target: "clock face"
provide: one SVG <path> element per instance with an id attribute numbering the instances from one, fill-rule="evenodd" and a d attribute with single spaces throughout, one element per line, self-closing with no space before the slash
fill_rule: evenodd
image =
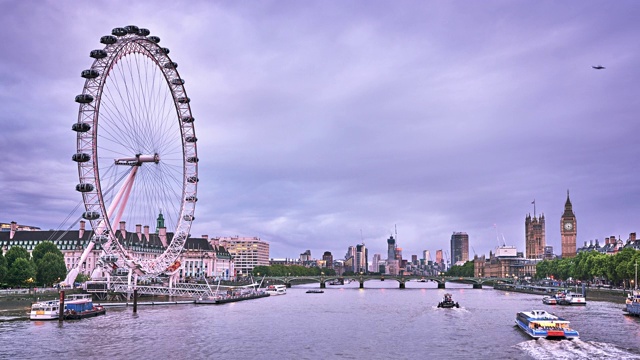
<path id="1" fill-rule="evenodd" d="M 573 224 L 569 222 L 568 222 L 564 224 L 564 229 L 567 230 L 572 230 L 573 228 Z"/>

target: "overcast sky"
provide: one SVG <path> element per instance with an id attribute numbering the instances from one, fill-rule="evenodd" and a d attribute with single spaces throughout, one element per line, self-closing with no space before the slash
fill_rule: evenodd
<path id="1" fill-rule="evenodd" d="M 336 258 L 343 258 L 348 246 L 364 242 L 371 252 L 386 255 L 386 239 L 396 231 L 405 259 L 424 250 L 449 250 L 451 233 L 461 231 L 469 233 L 471 254 L 486 254 L 500 244 L 497 236 L 524 252 L 525 216 L 534 212 L 546 215 L 546 241 L 560 254 L 560 218 L 569 189 L 578 225 L 578 244 L 614 235 L 626 240 L 630 232 L 639 231 L 640 183 L 638 176 L 640 110 L 640 1 L 41 1 L 0 1 L 0 200 L 0 221 L 60 230 L 80 216 L 77 167 L 70 157 L 75 151 L 75 134 L 71 129 L 79 111 L 74 99 L 85 84 L 79 72 L 91 66 L 90 51 L 102 47 L 98 40 L 114 28 L 131 24 L 150 29 L 171 51 L 170 56 L 179 66 L 196 120 L 200 179 L 193 236 L 256 236 L 270 243 L 272 258 L 296 258 L 308 248 L 315 259 L 330 250 Z"/>

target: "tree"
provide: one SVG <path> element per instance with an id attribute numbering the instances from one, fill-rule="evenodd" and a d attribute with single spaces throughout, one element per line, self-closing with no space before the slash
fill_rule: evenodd
<path id="1" fill-rule="evenodd" d="M 37 283 L 46 286 L 60 281 L 60 279 L 66 276 L 67 269 L 63 258 L 53 252 L 46 252 L 43 257 L 36 262 L 37 276 L 36 274 Z"/>
<path id="2" fill-rule="evenodd" d="M 36 269 L 34 264 L 32 261 L 22 258 L 17 258 L 13 263 L 9 269 L 7 277 L 7 282 L 9 285 L 18 287 L 22 286 L 26 286 L 30 285 L 29 280 L 33 281 L 36 277 Z"/>
<path id="3" fill-rule="evenodd" d="M 13 246 L 5 253 L 5 257 L 7 261 L 7 268 L 10 269 L 15 261 L 19 258 L 22 258 L 28 260 L 30 259 L 30 255 L 26 249 L 22 247 L 18 246 Z"/>
<path id="4" fill-rule="evenodd" d="M 7 261 L 5 257 L 0 253 L 0 283 L 2 283 L 4 282 L 8 272 Z"/>
<path id="5" fill-rule="evenodd" d="M 475 276 L 474 275 L 474 265 L 473 261 L 467 261 L 461 266 L 455 265 L 445 274 L 448 276 L 471 277 Z"/>
<path id="6" fill-rule="evenodd" d="M 43 258 L 47 253 L 51 253 L 55 254 L 64 260 L 64 256 L 62 253 L 53 242 L 48 241 L 44 241 L 36 245 L 32 251 L 31 255 L 33 259 L 33 261 L 37 264 L 39 260 Z"/>

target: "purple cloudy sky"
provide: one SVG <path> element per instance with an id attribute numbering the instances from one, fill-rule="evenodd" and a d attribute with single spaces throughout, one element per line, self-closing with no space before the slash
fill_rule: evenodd
<path id="1" fill-rule="evenodd" d="M 200 181 L 193 236 L 257 236 L 271 244 L 271 257 L 295 257 L 308 248 L 316 259 L 328 250 L 341 259 L 349 246 L 364 241 L 371 253 L 385 253 L 386 240 L 397 225 L 398 243 L 406 259 L 425 250 L 448 249 L 452 231 L 468 232 L 474 253 L 487 254 L 498 245 L 497 233 L 504 235 L 506 243 L 524 251 L 524 217 L 535 209 L 547 217 L 547 243 L 560 253 L 560 218 L 569 188 L 578 222 L 578 244 L 615 235 L 626 239 L 629 233 L 639 231 L 640 183 L 638 172 L 640 121 L 640 2 L 634 1 L 74 1 L 6 1 L 0 2 L 0 101 L 2 128 L 0 135 L 0 221 L 59 229 L 82 197 L 76 192 L 75 135 L 70 129 L 79 109 L 73 98 L 83 90 L 79 72 L 92 64 L 88 51 L 102 47 L 98 39 L 116 27 L 132 24 L 150 29 L 171 51 L 170 57 L 179 64 L 197 123 Z M 606 70 L 591 69 L 600 63 Z"/>

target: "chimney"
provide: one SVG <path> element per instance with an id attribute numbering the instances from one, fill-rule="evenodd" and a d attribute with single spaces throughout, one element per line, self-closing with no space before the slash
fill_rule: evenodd
<path id="1" fill-rule="evenodd" d="M 201 237 L 206 240 L 208 240 L 208 235 L 202 235 Z"/>
<path id="2" fill-rule="evenodd" d="M 599 240 L 597 239 L 595 240 L 596 246 L 597 247 L 599 247 Z"/>
<path id="3" fill-rule="evenodd" d="M 122 239 L 126 239 L 126 222 L 124 221 L 120 221 L 119 224 L 119 228 L 121 235 Z"/>
<path id="4" fill-rule="evenodd" d="M 142 229 L 142 225 L 140 224 L 136 224 L 136 233 L 138 237 L 139 242 L 142 242 L 142 235 L 141 233 Z"/>
<path id="5" fill-rule="evenodd" d="M 17 229 L 17 223 L 14 221 L 12 221 L 10 225 L 10 239 L 14 239 L 13 238 Z"/>
<path id="6" fill-rule="evenodd" d="M 635 242 L 636 240 L 636 234 L 637 233 L 633 232 L 631 234 L 630 232 L 629 238 L 630 236 L 630 240 Z"/>
<path id="7" fill-rule="evenodd" d="M 79 238 L 82 239 L 84 235 L 85 231 L 85 226 L 86 222 L 83 220 L 81 220 L 80 223 L 79 234 Z"/>
<path id="8" fill-rule="evenodd" d="M 168 246 L 167 241 L 167 236 L 166 227 L 159 227 L 158 230 L 158 235 L 162 244 L 165 248 Z"/>
<path id="9" fill-rule="evenodd" d="M 143 227 L 144 231 L 144 235 L 146 239 L 146 241 L 150 242 L 149 233 L 149 227 L 150 226 L 146 225 Z"/>

